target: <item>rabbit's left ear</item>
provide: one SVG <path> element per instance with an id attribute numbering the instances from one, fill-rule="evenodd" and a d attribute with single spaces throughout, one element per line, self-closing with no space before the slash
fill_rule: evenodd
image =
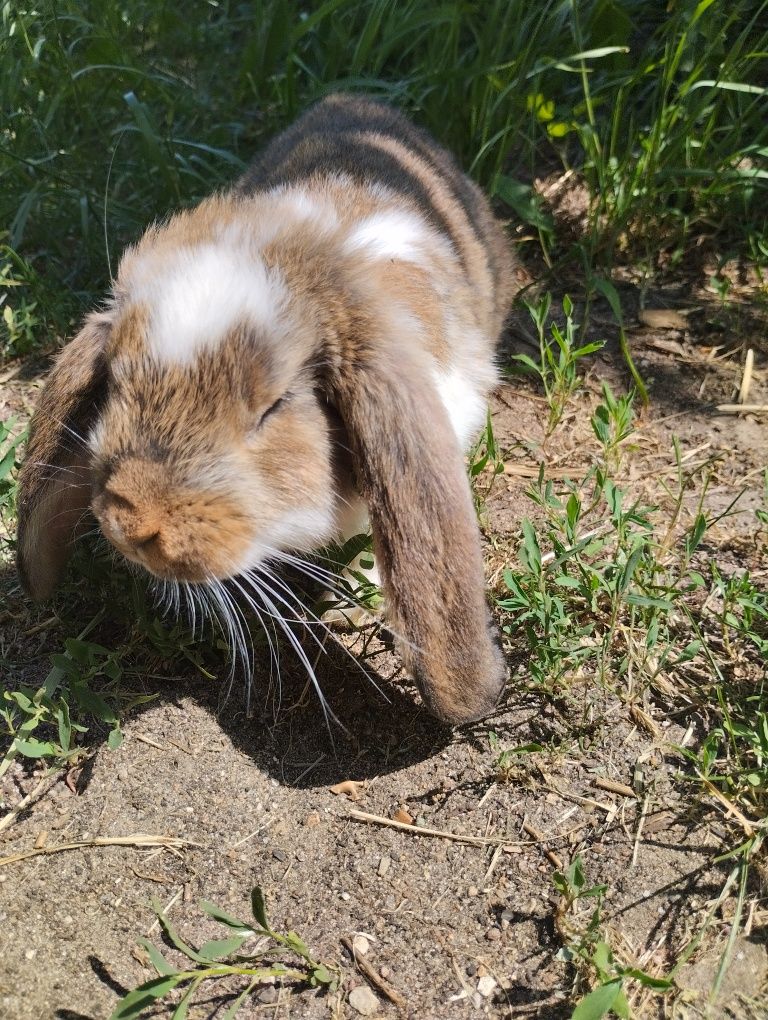
<path id="1" fill-rule="evenodd" d="M 357 484 L 368 505 L 376 552 L 393 629 L 400 640 L 399 651 L 416 679 L 429 710 L 444 721 L 459 725 L 488 715 L 496 705 L 506 678 L 505 662 L 486 601 L 479 531 L 462 452 L 427 364 L 404 345 L 383 364 L 359 351 L 352 370 L 341 369 L 333 384 L 333 398 L 348 432 Z"/>
<path id="2" fill-rule="evenodd" d="M 86 442 L 88 429 L 95 419 L 105 391 L 107 371 L 104 351 L 109 330 L 109 321 L 106 315 L 92 314 L 86 321 L 81 331 L 59 354 L 42 391 L 30 427 L 30 435 L 19 480 L 17 563 L 23 586 L 34 599 L 41 600 L 50 596 L 67 561 L 72 543 L 81 529 L 91 497 L 90 459 Z"/>

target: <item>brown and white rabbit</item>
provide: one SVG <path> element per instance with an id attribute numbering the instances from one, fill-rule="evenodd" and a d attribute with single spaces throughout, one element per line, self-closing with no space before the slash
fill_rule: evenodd
<path id="1" fill-rule="evenodd" d="M 392 628 L 429 709 L 442 720 L 463 724 L 493 710 L 505 680 L 505 664 L 486 604 L 480 540 L 462 453 L 484 422 L 487 395 L 497 378 L 493 354 L 514 290 L 511 259 L 503 233 L 481 192 L 432 139 L 395 110 L 363 98 L 332 94 L 272 141 L 235 188 L 153 226 L 124 255 L 105 310 L 93 313 L 56 361 L 40 397 L 20 481 L 18 563 L 25 587 L 37 600 L 50 596 L 90 508 L 104 536 L 129 560 L 193 591 L 268 569 L 271 561 L 309 552 L 357 532 L 367 510 Z"/>

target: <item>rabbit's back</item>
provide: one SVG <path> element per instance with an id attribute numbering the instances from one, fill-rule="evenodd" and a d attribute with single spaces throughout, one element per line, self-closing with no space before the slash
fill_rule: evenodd
<path id="1" fill-rule="evenodd" d="M 412 211 L 449 242 L 471 287 L 487 307 L 487 330 L 494 346 L 511 303 L 515 285 L 509 246 L 484 194 L 461 170 L 450 153 L 396 109 L 364 97 L 334 93 L 313 106 L 291 126 L 271 141 L 238 183 L 237 190 L 245 195 L 305 189 L 309 195 L 328 190 L 345 192 L 353 215 L 356 193 L 396 196 L 406 210 Z"/>

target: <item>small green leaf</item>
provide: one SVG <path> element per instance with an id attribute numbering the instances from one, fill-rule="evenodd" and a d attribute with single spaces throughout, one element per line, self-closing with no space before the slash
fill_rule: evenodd
<path id="1" fill-rule="evenodd" d="M 559 575 L 554 578 L 554 582 L 559 586 L 577 590 L 581 588 L 582 582 L 575 578 L 565 575 Z"/>
<path id="2" fill-rule="evenodd" d="M 526 565 L 531 572 L 538 576 L 541 572 L 541 552 L 537 536 L 530 520 L 524 518 L 522 522 L 523 542 L 523 550 L 525 555 Z"/>
<path id="3" fill-rule="evenodd" d="M 671 611 L 674 607 L 674 603 L 670 600 L 630 593 L 624 597 L 627 604 L 643 608 L 658 608 L 667 611 Z"/>
<path id="4" fill-rule="evenodd" d="M 45 741 L 41 741 L 35 738 L 30 738 L 26 739 L 16 739 L 13 745 L 18 753 L 30 758 L 38 758 L 55 755 L 59 749 L 55 744 Z"/>
<path id="5" fill-rule="evenodd" d="M 494 192 L 499 197 L 515 212 L 520 219 L 544 231 L 552 231 L 554 226 L 551 218 L 542 208 L 540 198 L 530 185 L 510 177 L 502 175 L 497 179 Z"/>
<path id="6" fill-rule="evenodd" d="M 247 935 L 234 935 L 228 938 L 220 940 L 212 940 L 208 941 L 201 946 L 199 951 L 200 955 L 204 957 L 211 962 L 223 959 L 237 952 L 249 936 Z"/>
<path id="7" fill-rule="evenodd" d="M 160 976 L 171 976 L 180 972 L 168 962 L 154 945 L 146 939 L 142 937 L 137 939 L 138 943 L 144 948 L 148 955 L 153 966 Z"/>
<path id="8" fill-rule="evenodd" d="M 285 936 L 285 943 L 296 953 L 305 958 L 309 958 L 309 950 L 306 944 L 295 931 L 288 931 Z"/>
<path id="9" fill-rule="evenodd" d="M 92 691 L 83 683 L 72 684 L 72 692 L 80 708 L 107 724 L 113 725 L 118 722 L 114 711 L 101 696 Z"/>
<path id="10" fill-rule="evenodd" d="M 184 980 L 189 980 L 186 975 L 177 974 L 169 976 L 162 976 L 144 983 L 124 996 L 108 1020 L 132 1020 L 139 1017 L 144 1010 L 162 998 Z"/>
<path id="11" fill-rule="evenodd" d="M 215 920 L 228 927 L 249 935 L 254 934 L 253 927 L 249 924 L 229 914 L 215 904 L 204 899 L 199 904 L 201 909 L 207 914 Z"/>
<path id="12" fill-rule="evenodd" d="M 175 1009 L 170 1020 L 186 1020 L 193 995 L 200 983 L 200 979 L 196 979 L 185 992 Z"/>
<path id="13" fill-rule="evenodd" d="M 621 978 L 599 986 L 582 999 L 576 1007 L 572 1015 L 572 1020 L 600 1020 L 609 1012 L 621 990 L 622 985 Z"/>
<path id="14" fill-rule="evenodd" d="M 115 727 L 110 731 L 107 742 L 110 750 L 115 750 L 119 748 L 123 741 L 123 734 L 119 727 Z"/>
<path id="15" fill-rule="evenodd" d="M 171 944 L 190 959 L 196 962 L 206 964 L 211 962 L 193 949 L 181 939 L 166 917 L 160 904 L 156 900 L 152 900 L 152 904 L 162 929 Z"/>
<path id="16" fill-rule="evenodd" d="M 640 982 L 643 986 L 658 990 L 665 990 L 673 987 L 673 980 L 661 978 L 656 978 L 637 968 L 628 968 L 621 971 L 622 975 L 631 977 Z"/>
<path id="17" fill-rule="evenodd" d="M 622 987 L 612 1005 L 611 1010 L 622 1020 L 631 1020 L 631 1014 L 629 1004 L 623 987 Z"/>
<path id="18" fill-rule="evenodd" d="M 321 985 L 326 986 L 333 985 L 336 979 L 324 964 L 320 964 L 313 968 L 310 977 L 310 984 L 313 986 Z"/>
<path id="19" fill-rule="evenodd" d="M 605 941 L 599 941 L 595 946 L 592 955 L 592 959 L 595 966 L 601 975 L 606 975 L 612 965 L 613 959 L 610 947 Z"/>
<path id="20" fill-rule="evenodd" d="M 258 887 L 254 887 L 251 892 L 251 908 L 254 916 L 264 930 L 268 932 L 271 932 L 267 915 L 265 899 L 262 890 Z"/>

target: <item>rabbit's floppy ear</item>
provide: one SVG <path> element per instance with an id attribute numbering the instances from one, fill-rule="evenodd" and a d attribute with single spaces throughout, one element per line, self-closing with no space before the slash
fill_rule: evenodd
<path id="1" fill-rule="evenodd" d="M 110 323 L 106 315 L 95 313 L 88 318 L 79 334 L 59 355 L 41 393 L 30 427 L 30 435 L 19 481 L 17 565 L 24 588 L 37 601 L 50 596 L 68 559 L 72 543 L 82 528 L 86 510 L 91 500 L 90 468 L 86 434 L 98 411 L 105 389 L 107 372 L 104 351 Z"/>
<path id="2" fill-rule="evenodd" d="M 367 365 L 364 351 L 333 380 L 333 396 L 348 432 L 357 484 L 369 508 L 377 557 L 393 627 L 400 640 L 400 651 L 419 685 L 428 708 L 441 719 L 456 725 L 490 714 L 497 702 L 506 677 L 505 663 L 486 602 L 479 531 L 465 467 L 463 455 L 427 364 L 417 353 L 398 345 L 385 363 L 373 357 Z"/>

